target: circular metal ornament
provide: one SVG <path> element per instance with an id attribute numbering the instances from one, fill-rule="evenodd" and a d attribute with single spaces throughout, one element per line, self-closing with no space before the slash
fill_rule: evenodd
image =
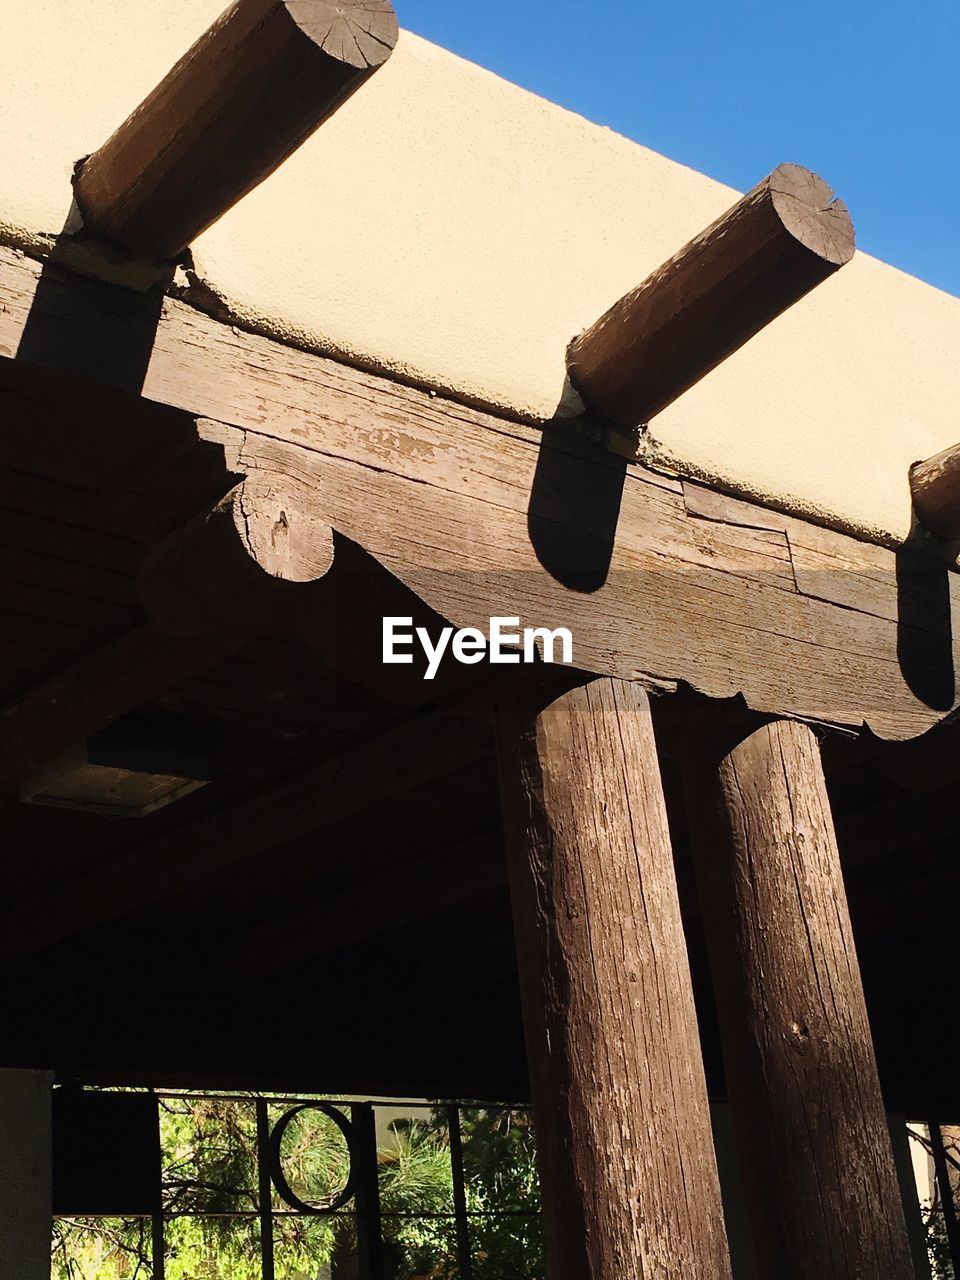
<path id="1" fill-rule="evenodd" d="M 355 1193 L 355 1145 L 352 1125 L 345 1115 L 334 1107 L 321 1102 L 310 1102 L 298 1106 L 285 1113 L 277 1123 L 271 1134 L 269 1147 L 270 1155 L 271 1176 L 278 1193 L 287 1205 L 304 1215 L 323 1216 L 334 1213 L 352 1199 Z M 309 1110 L 318 1111 L 333 1122 L 345 1140 L 349 1159 L 349 1170 L 347 1180 L 340 1190 L 313 1204 L 301 1200 L 292 1190 L 283 1171 L 281 1145 L 287 1130 L 294 1119 L 301 1113 Z"/>

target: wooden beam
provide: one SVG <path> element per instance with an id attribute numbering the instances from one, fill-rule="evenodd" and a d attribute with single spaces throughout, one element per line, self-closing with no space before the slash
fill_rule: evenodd
<path id="1" fill-rule="evenodd" d="M 690 1280 L 722 1280 L 730 1271 L 695 1012 L 647 693 L 638 685 L 602 680 L 567 693 L 540 709 L 505 708 L 498 733 L 509 877 L 544 1199 L 548 1267 L 552 1280 L 653 1280 L 672 1275 Z"/>
<path id="2" fill-rule="evenodd" d="M 253 474 L 231 491 L 223 500 L 160 541 L 144 558 L 137 575 L 138 595 L 148 613 L 174 635 L 186 637 L 219 632 L 239 626 L 251 629 L 259 618 L 270 617 L 273 629 L 283 629 L 286 614 L 301 611 L 304 586 L 316 584 L 327 575 L 334 562 L 333 530 L 318 517 L 309 487 L 289 477 Z"/>
<path id="3" fill-rule="evenodd" d="M 921 584 L 912 594 L 910 625 L 900 627 L 897 553 L 748 502 L 704 504 L 705 489 L 622 462 L 599 448 L 575 447 L 564 430 L 532 428 L 224 325 L 177 300 L 167 299 L 141 388 L 145 399 L 189 412 L 204 440 L 229 450 L 230 472 L 249 476 L 256 467 L 304 478 L 325 521 L 360 546 L 439 614 L 457 625 L 488 625 L 491 616 L 521 616 L 525 625 L 572 628 L 576 666 L 603 675 L 684 680 L 708 696 L 725 699 L 741 691 L 750 708 L 857 728 L 866 723 L 881 738 L 917 736 L 942 719 L 944 710 L 923 700 L 903 671 L 903 650 L 917 644 L 924 654 L 941 653 L 950 633 L 950 603 Z M 122 332 L 133 304 L 127 294 L 47 266 L 38 291 L 39 265 L 0 247 L 0 355 L 14 356 L 27 327 L 54 335 L 88 331 L 91 310 Z M 546 539 L 577 549 L 612 495 L 620 504 L 611 548 L 613 569 L 591 594 L 570 591 L 545 567 L 539 553 Z M 127 385 L 123 369 L 72 341 L 68 349 L 51 345 L 35 357 L 45 369 L 84 366 L 91 400 L 108 384 Z M 55 449 L 33 450 L 32 468 L 54 465 Z M 960 612 L 954 603 L 952 633 L 960 656 Z M 84 445 L 97 433 L 94 413 L 84 422 Z"/>
<path id="4" fill-rule="evenodd" d="M 58 883 L 31 898 L 0 910 L 0 955 L 32 953 L 163 898 L 177 895 L 204 878 L 253 856 L 366 812 L 373 797 L 379 805 L 490 753 L 489 731 L 435 711 L 418 715 L 346 753 L 208 813 L 189 824 L 169 830 L 124 854 Z"/>
<path id="5" fill-rule="evenodd" d="M 388 0 L 236 0 L 192 47 L 101 148 L 84 161 L 75 179 L 75 195 L 86 229 L 137 254 L 160 260 L 174 259 L 203 230 L 270 174 L 390 56 L 398 36 L 397 21 Z"/>
<path id="6" fill-rule="evenodd" d="M 948 541 L 960 540 L 960 445 L 955 445 L 914 465 L 910 471 L 910 482 L 914 508 L 918 519 L 923 526 L 939 538 Z"/>
<path id="7" fill-rule="evenodd" d="M 384 873 L 363 879 L 329 895 L 312 899 L 294 910 L 256 924 L 229 940 L 224 950 L 225 965 L 233 972 L 261 975 L 285 969 L 309 959 L 372 939 L 386 932 L 429 917 L 455 905 L 496 889 L 506 882 L 506 870 L 496 836 L 486 835 L 463 845 L 443 849 L 414 860 L 398 863 Z"/>
<path id="8" fill-rule="evenodd" d="M 633 427 L 650 419 L 854 255 L 854 231 L 846 206 L 819 177 L 799 165 L 785 164 L 778 167 L 728 211 L 611 308 L 571 344 L 568 353 L 569 377 L 590 411 L 615 424 Z"/>
<path id="9" fill-rule="evenodd" d="M 688 761 L 688 808 L 701 907 L 720 1022 L 724 1064 L 760 1278 L 790 1276 L 792 1280 L 852 1280 L 881 1274 L 887 1280 L 911 1280 L 913 1270 L 836 843 L 816 739 L 807 725 L 781 721 L 762 727 L 709 757 Z"/>
<path id="10" fill-rule="evenodd" d="M 323 517 L 322 501 L 311 486 L 296 474 L 259 465 L 255 456 L 241 452 L 232 460 L 238 469 L 250 468 L 251 473 L 213 506 L 153 545 L 136 573 L 139 601 L 154 620 L 174 636 L 188 638 L 234 630 L 267 629 L 297 637 L 334 669 L 393 703 L 420 705 L 461 690 L 470 678 L 467 669 L 447 660 L 434 681 L 424 682 L 422 671 L 410 666 L 386 666 L 382 659 L 383 617 L 406 616 L 435 635 L 445 623 L 400 581 L 355 543 L 337 535 Z"/>
<path id="11" fill-rule="evenodd" d="M 117 717 L 206 669 L 269 629 L 282 630 L 287 616 L 292 630 L 304 626 L 305 615 L 313 629 L 322 628 L 322 612 L 330 624 L 332 589 L 322 582 L 333 561 L 332 530 L 313 516 L 313 507 L 303 486 L 265 473 L 244 480 L 225 499 L 161 540 L 147 554 L 138 571 L 138 592 L 151 620 L 118 635 L 40 683 L 3 711 L 0 727 L 0 779 L 22 778 Z"/>
<path id="12" fill-rule="evenodd" d="M 122 633 L 39 684 L 0 711 L 0 783 L 23 778 L 72 745 L 82 741 L 120 715 L 136 708 L 151 698 L 204 671 L 251 640 L 252 632 L 239 630 L 186 640 L 176 638 L 149 622 Z"/>

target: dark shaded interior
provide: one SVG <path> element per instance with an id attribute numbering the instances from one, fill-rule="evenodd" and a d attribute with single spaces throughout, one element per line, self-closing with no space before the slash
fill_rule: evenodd
<path id="1" fill-rule="evenodd" d="M 411 699 L 411 682 L 365 688 L 348 653 L 319 652 L 286 634 L 265 634 L 136 708 L 200 732 L 211 748 L 211 784 L 145 817 L 124 819 L 21 802 L 16 768 L 5 770 L 0 793 L 0 903 L 21 905 L 41 921 L 49 893 L 96 864 L 105 867 L 165 831 L 193 832 L 198 822 L 277 782 L 364 746 L 432 706 L 454 734 L 487 734 L 480 756 L 382 802 L 372 775 L 369 804 L 345 820 L 325 824 L 321 805 L 313 833 L 241 858 L 183 886 L 173 874 L 165 891 L 102 923 L 85 921 L 82 901 L 64 939 L 38 948 L 0 938 L 4 1066 L 54 1067 L 63 1078 L 522 1100 L 527 1086 L 491 727 L 485 723 L 484 668 L 465 668 Z M 198 443 L 189 418 L 120 396 L 91 403 L 68 381 L 3 362 L 0 371 L 7 467 L 0 469 L 0 697 L 8 741 L 19 699 L 116 635 L 144 622 L 133 578 L 148 545 L 233 484 L 217 448 Z M 951 999 L 956 956 L 954 799 L 960 763 L 952 731 L 906 748 L 830 734 L 824 753 L 884 1091 L 889 1109 L 948 1117 L 957 1110 L 953 1065 L 960 1039 Z M 656 699 L 655 711 L 711 1092 L 723 1095 L 722 1065 L 688 856 L 678 755 L 707 704 L 691 691 Z M 248 944 L 256 926 L 297 910 L 297 960 Z M 337 946 L 329 948 L 330 905 L 353 907 L 337 918 Z M 305 927 L 302 910 L 312 903 L 317 921 Z M 383 911 L 384 893 L 396 900 L 396 914 Z"/>

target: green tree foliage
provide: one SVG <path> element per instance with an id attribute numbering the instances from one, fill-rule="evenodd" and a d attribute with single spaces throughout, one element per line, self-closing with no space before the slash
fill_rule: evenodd
<path id="1" fill-rule="evenodd" d="M 260 1280 L 256 1120 L 253 1100 L 180 1096 L 160 1101 L 166 1280 Z M 514 1111 L 473 1109 L 462 1114 L 464 1161 L 474 1280 L 541 1280 L 543 1274 L 533 1136 L 525 1114 Z M 399 1120 L 381 1137 L 378 1164 L 385 1253 L 390 1280 L 459 1280 L 452 1166 L 445 1108 L 436 1108 L 417 1120 Z M 151 1280 L 149 1220 L 59 1219 L 54 1230 L 52 1280 Z M 352 1276 L 357 1244 L 356 1220 L 350 1206 L 331 1215 L 309 1216 L 293 1213 L 274 1193 L 274 1234 L 277 1280 L 338 1280 Z M 284 1172 L 294 1194 L 307 1203 L 319 1204 L 343 1186 L 350 1166 L 344 1139 L 332 1122 L 316 1109 L 301 1112 L 286 1130 L 281 1152 Z M 276 1122 L 289 1104 L 271 1104 L 271 1124 Z"/>
<path id="2" fill-rule="evenodd" d="M 928 1207 L 923 1210 L 923 1219 L 927 1251 L 934 1280 L 954 1280 L 954 1272 L 950 1259 L 949 1245 L 942 1211 L 937 1207 Z"/>

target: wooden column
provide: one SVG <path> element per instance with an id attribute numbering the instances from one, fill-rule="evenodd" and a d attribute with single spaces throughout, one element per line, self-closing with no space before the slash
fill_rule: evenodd
<path id="1" fill-rule="evenodd" d="M 723 1280 L 730 1272 L 694 1006 L 647 694 L 639 685 L 601 679 L 527 711 L 513 706 L 499 715 L 498 732 L 510 884 L 545 1206 L 548 1266 L 551 1280 Z"/>
<path id="2" fill-rule="evenodd" d="M 708 757 L 687 764 L 688 807 L 701 902 L 722 1035 L 724 1063 L 761 1280 L 913 1280 L 913 1269 L 818 744 L 807 725 L 783 721 L 762 727 Z"/>

